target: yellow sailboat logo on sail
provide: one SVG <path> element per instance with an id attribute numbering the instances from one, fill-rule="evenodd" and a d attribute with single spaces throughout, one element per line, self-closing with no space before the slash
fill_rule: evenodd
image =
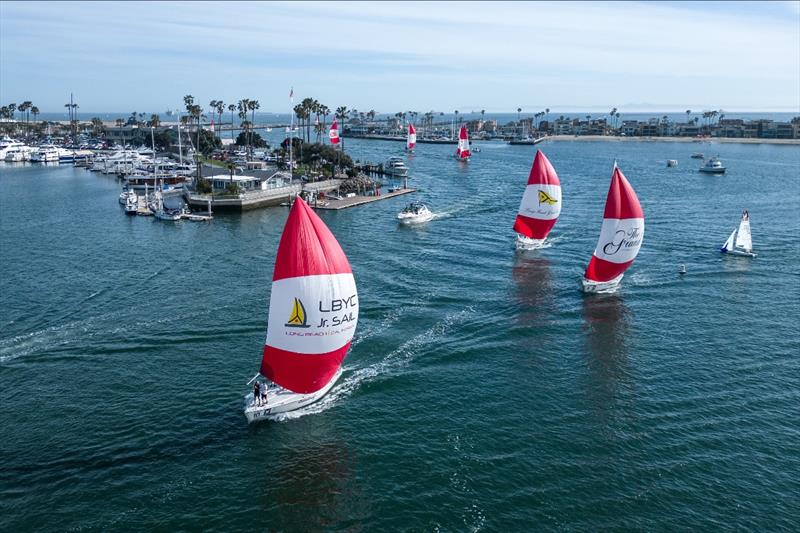
<path id="1" fill-rule="evenodd" d="M 546 203 L 549 205 L 555 205 L 558 201 L 550 196 L 546 191 L 538 190 L 538 196 L 539 204 Z"/>
<path id="2" fill-rule="evenodd" d="M 290 327 L 299 327 L 306 328 L 310 326 L 307 323 L 306 311 L 302 303 L 298 298 L 294 298 L 294 302 L 289 319 L 285 326 Z"/>

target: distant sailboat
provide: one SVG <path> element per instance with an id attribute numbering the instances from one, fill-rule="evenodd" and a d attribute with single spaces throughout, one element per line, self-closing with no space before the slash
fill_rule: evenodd
<path id="1" fill-rule="evenodd" d="M 459 132 L 459 137 L 457 150 L 455 156 L 458 160 L 463 161 L 468 161 L 471 155 L 469 139 L 467 130 L 466 126 L 462 126 Z"/>
<path id="2" fill-rule="evenodd" d="M 514 229 L 517 233 L 516 249 L 536 249 L 544 247 L 546 239 L 561 212 L 561 191 L 560 182 L 555 170 L 541 150 L 537 150 L 529 176 L 528 183 L 524 193 L 514 225 Z"/>
<path id="3" fill-rule="evenodd" d="M 413 124 L 409 123 L 408 128 L 407 143 L 406 148 L 409 152 L 413 152 L 416 142 L 416 133 Z"/>
<path id="4" fill-rule="evenodd" d="M 635 191 L 615 163 L 604 212 L 604 218 L 598 243 L 582 280 L 583 290 L 587 292 L 615 292 L 625 272 L 632 264 L 640 249 L 644 234 L 644 215 Z"/>
<path id="5" fill-rule="evenodd" d="M 338 124 L 335 118 L 334 119 L 329 131 L 329 137 L 331 144 L 335 146 L 340 143 L 340 139 L 338 131 Z"/>
<path id="6" fill-rule="evenodd" d="M 276 255 L 269 309 L 266 340 L 259 374 L 254 379 L 267 378 L 261 387 L 267 387 L 268 395 L 266 405 L 249 393 L 245 398 L 244 414 L 249 422 L 270 418 L 274 415 L 302 408 L 322 398 L 332 387 L 342 373 L 341 364 L 349 349 L 358 319 L 358 299 L 355 282 L 349 262 L 333 234 L 299 195 L 294 202 L 285 225 Z"/>
<path id="7" fill-rule="evenodd" d="M 752 239 L 749 218 L 749 214 L 746 209 L 742 215 L 738 229 L 733 231 L 720 250 L 723 253 L 728 253 L 734 255 L 746 256 L 755 258 L 757 254 L 752 252 Z"/>

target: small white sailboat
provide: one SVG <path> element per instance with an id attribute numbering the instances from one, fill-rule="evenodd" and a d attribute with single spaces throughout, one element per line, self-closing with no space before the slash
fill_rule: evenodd
<path id="1" fill-rule="evenodd" d="M 401 224 L 408 225 L 426 222 L 433 218 L 433 214 L 425 204 L 420 202 L 412 202 L 397 215 L 398 222 Z"/>
<path id="2" fill-rule="evenodd" d="M 459 161 L 468 162 L 471 155 L 470 144 L 467 130 L 466 126 L 462 126 L 459 132 L 459 135 L 457 151 L 454 155 Z"/>
<path id="3" fill-rule="evenodd" d="M 582 284 L 584 292 L 601 293 L 612 293 L 616 290 L 626 271 L 632 264 L 640 249 L 644 234 L 644 215 L 635 191 L 615 163 L 605 207 L 603 224 L 597 246 L 583 277 Z"/>
<path id="4" fill-rule="evenodd" d="M 746 209 L 742 215 L 738 229 L 734 230 L 721 248 L 719 252 L 728 254 L 751 257 L 755 258 L 758 255 L 752 252 L 752 239 L 749 218 L 749 214 Z"/>
<path id="5" fill-rule="evenodd" d="M 359 305 L 355 281 L 347 258 L 331 231 L 299 195 L 291 208 L 282 234 L 276 255 L 269 309 L 267 332 L 260 371 L 251 381 L 258 381 L 262 391 L 266 390 L 266 401 L 252 392 L 244 397 L 244 414 L 249 422 L 273 418 L 278 414 L 296 410 L 319 400 L 329 391 L 342 373 L 341 364 L 348 351 L 357 325 Z"/>
<path id="6" fill-rule="evenodd" d="M 546 239 L 556 222 L 561 212 L 561 191 L 560 182 L 555 170 L 542 152 L 537 150 L 529 176 L 528 183 L 522 198 L 518 213 L 513 228 L 517 232 L 516 245 L 517 250 L 531 250 L 546 247 Z"/>

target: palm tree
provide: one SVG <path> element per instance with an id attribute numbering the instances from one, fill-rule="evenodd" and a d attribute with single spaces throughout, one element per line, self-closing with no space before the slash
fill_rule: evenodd
<path id="1" fill-rule="evenodd" d="M 156 128 L 160 127 L 160 116 L 157 114 L 152 114 L 150 118 L 150 120 L 148 124 L 150 127 Z"/>
<path id="2" fill-rule="evenodd" d="M 519 107 L 517 109 L 518 118 L 517 123 L 517 127 L 519 127 L 521 126 L 520 121 L 520 116 L 522 109 L 523 108 Z M 520 130 L 520 134 L 521 136 L 521 132 Z"/>
<path id="3" fill-rule="evenodd" d="M 215 107 L 218 117 L 218 132 L 217 130 L 218 136 L 221 132 L 221 125 L 222 119 L 221 117 L 224 112 L 225 108 L 225 104 L 222 100 L 218 100 Z"/>
<path id="4" fill-rule="evenodd" d="M 27 113 L 32 106 L 32 101 L 25 101 L 17 107 L 17 111 L 21 112 L 21 115 L 25 117 L 25 135 L 27 139 L 28 133 L 28 123 L 27 119 L 28 113 Z"/>
<path id="5" fill-rule="evenodd" d="M 119 118 L 115 120 L 115 123 L 116 127 L 120 128 L 124 126 L 126 120 Z M 186 118 L 184 117 L 183 117 L 181 118 Z"/>
<path id="6" fill-rule="evenodd" d="M 342 123 L 341 130 L 343 134 L 344 131 L 344 121 L 348 115 L 349 111 L 346 106 L 341 106 L 336 109 L 335 117 L 341 119 Z M 344 141 L 343 136 L 340 142 L 342 152 L 344 152 Z"/>
<path id="7" fill-rule="evenodd" d="M 691 113 L 691 110 L 689 109 L 688 108 L 685 112 L 687 116 L 687 123 L 690 122 L 690 118 L 689 117 Z"/>
<path id="8" fill-rule="evenodd" d="M 227 108 L 231 113 L 231 139 L 233 139 L 233 130 L 234 116 L 233 114 L 236 109 L 236 105 L 234 104 L 229 104 Z"/>
<path id="9" fill-rule="evenodd" d="M 35 115 L 34 116 L 34 121 L 38 120 L 36 118 L 40 113 L 40 111 L 38 107 L 36 106 L 32 106 L 30 110 L 31 114 Z"/>
<path id="10" fill-rule="evenodd" d="M 93 117 L 91 120 L 92 129 L 93 131 L 93 135 L 97 136 L 101 134 L 103 129 L 103 124 L 102 120 L 98 117 Z"/>
<path id="11" fill-rule="evenodd" d="M 252 144 L 252 137 L 254 124 L 254 114 L 256 110 L 260 109 L 260 104 L 258 100 L 250 100 L 248 103 L 248 108 L 251 112 L 251 121 L 250 136 L 250 140 L 249 144 Z"/>

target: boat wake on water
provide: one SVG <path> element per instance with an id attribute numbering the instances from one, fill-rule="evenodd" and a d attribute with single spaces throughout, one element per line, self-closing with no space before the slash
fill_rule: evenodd
<path id="1" fill-rule="evenodd" d="M 308 406 L 292 411 L 273 415 L 269 420 L 280 421 L 293 420 L 308 415 L 321 413 L 335 406 L 342 400 L 350 396 L 364 384 L 369 383 L 399 375 L 402 370 L 424 353 L 425 348 L 437 343 L 456 326 L 462 323 L 475 312 L 473 305 L 448 315 L 425 331 L 411 338 L 389 353 L 384 358 L 377 362 L 363 367 L 345 367 L 343 375 L 339 382 L 332 387 L 328 393 L 316 402 Z"/>

